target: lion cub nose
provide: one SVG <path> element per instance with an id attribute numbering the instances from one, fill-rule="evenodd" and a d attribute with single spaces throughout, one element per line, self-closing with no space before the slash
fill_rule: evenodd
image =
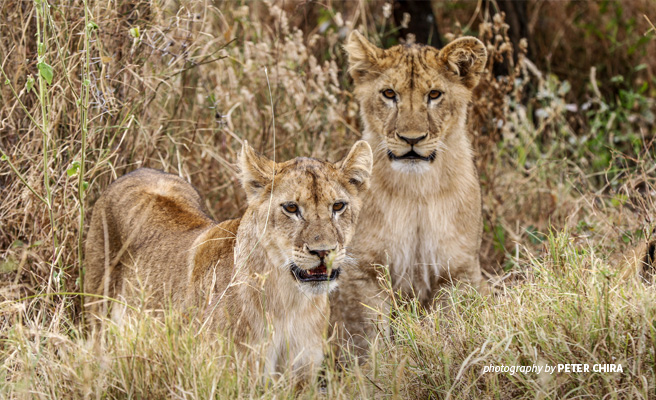
<path id="1" fill-rule="evenodd" d="M 309 253 L 317 256 L 323 261 L 328 254 L 335 249 L 333 248 L 334 249 L 322 250 L 310 250 Z"/>
<path id="2" fill-rule="evenodd" d="M 399 138 L 412 146 L 418 143 L 427 137 L 427 135 L 425 135 L 418 137 L 411 138 L 409 137 L 401 136 L 400 134 L 396 134 Z"/>

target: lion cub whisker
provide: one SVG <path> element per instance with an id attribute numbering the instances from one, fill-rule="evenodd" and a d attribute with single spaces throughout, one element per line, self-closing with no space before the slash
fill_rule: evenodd
<path id="1" fill-rule="evenodd" d="M 481 273 L 479 258 L 482 228 L 481 193 L 470 138 L 466 128 L 467 106 L 487 63 L 487 52 L 484 44 L 473 37 L 461 37 L 441 49 L 415 44 L 398 45 L 388 49 L 378 48 L 358 32 L 353 30 L 345 46 L 349 61 L 349 72 L 354 81 L 354 93 L 360 105 L 360 114 L 364 124 L 363 138 L 375 149 L 370 191 L 365 201 L 351 248 L 358 263 L 345 274 L 343 283 L 331 296 L 332 319 L 345 348 L 355 349 L 355 355 L 362 359 L 367 356 L 369 345 L 386 325 L 384 320 L 378 325 L 379 316 L 388 314 L 390 306 L 390 292 L 399 292 L 426 307 L 432 307 L 442 287 L 453 282 L 467 283 L 485 293 L 488 286 Z M 391 288 L 381 287 L 378 281 L 389 277 Z M 350 306 L 350 313 L 340 312 Z"/>
<path id="2" fill-rule="evenodd" d="M 363 140 L 353 146 L 347 156 L 337 164 L 304 157 L 277 163 L 257 154 L 245 141 L 240 156 L 240 179 L 246 194 L 248 206 L 242 217 L 217 223 L 207 215 L 199 194 L 189 183 L 177 176 L 150 169 L 139 169 L 120 178 L 109 186 L 95 204 L 85 248 L 85 287 L 89 293 L 112 298 L 121 297 L 126 304 L 138 300 L 146 311 L 177 309 L 199 314 L 200 331 L 222 332 L 232 338 L 239 350 L 260 349 L 265 359 L 264 369 L 268 377 L 279 376 L 289 367 L 296 380 L 311 379 L 323 360 L 324 334 L 329 322 L 328 293 L 336 288 L 345 255 L 345 249 L 352 237 L 364 194 L 368 189 L 373 157 L 370 146 Z M 89 303 L 89 310 L 102 321 L 109 314 L 119 324 L 129 309 L 103 300 Z"/>

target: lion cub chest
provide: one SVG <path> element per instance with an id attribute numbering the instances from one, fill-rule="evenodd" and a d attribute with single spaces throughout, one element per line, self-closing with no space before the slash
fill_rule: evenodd
<path id="1" fill-rule="evenodd" d="M 359 253 L 358 257 L 365 263 L 376 264 L 388 266 L 394 289 L 410 294 L 414 293 L 421 302 L 430 301 L 433 293 L 448 273 L 450 262 L 454 256 L 452 242 L 459 240 L 454 235 L 455 218 L 448 210 L 451 202 L 448 198 L 434 199 L 430 202 L 410 204 L 387 193 L 380 194 L 371 197 L 369 203 L 363 209 L 361 220 L 367 222 L 359 224 L 355 246 Z"/>

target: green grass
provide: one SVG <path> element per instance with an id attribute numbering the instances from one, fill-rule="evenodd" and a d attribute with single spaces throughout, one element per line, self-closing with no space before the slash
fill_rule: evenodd
<path id="1" fill-rule="evenodd" d="M 230 340 L 214 331 L 198 335 L 198 322 L 174 312 L 167 313 L 165 318 L 151 316 L 146 310 L 131 311 L 120 327 L 107 320 L 100 334 L 86 335 L 57 308 L 67 303 L 43 298 L 20 302 L 4 302 L 0 311 L 2 339 L 0 357 L 4 360 L 0 388 L 3 397 L 76 398 L 270 398 L 355 398 L 553 398 L 596 397 L 605 392 L 612 398 L 651 398 L 655 390 L 656 292 L 636 279 L 621 279 L 616 269 L 587 244 L 573 244 L 567 231 L 549 235 L 545 253 L 528 258 L 523 279 L 515 284 L 502 286 L 497 295 L 485 297 L 464 288 L 445 288 L 443 308 L 427 313 L 412 302 L 400 302 L 394 307 L 393 338 L 378 341 L 368 365 L 338 371 L 327 361 L 324 370 L 324 383 L 313 383 L 297 389 L 287 375 L 276 381 L 264 382 L 258 352 L 238 353 Z M 483 373 L 484 366 L 555 366 L 559 364 L 622 364 L 623 373 Z"/>

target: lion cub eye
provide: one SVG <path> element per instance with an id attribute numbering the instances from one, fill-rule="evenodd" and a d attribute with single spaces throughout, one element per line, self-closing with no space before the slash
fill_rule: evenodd
<path id="1" fill-rule="evenodd" d="M 437 90 L 431 90 L 429 93 L 429 99 L 431 100 L 435 100 L 439 99 L 442 95 L 442 92 Z"/>
<path id="2" fill-rule="evenodd" d="M 284 203 L 286 204 L 282 204 L 283 209 L 287 212 L 291 214 L 294 214 L 298 212 L 299 210 L 298 205 L 294 203 Z"/>
<path id="3" fill-rule="evenodd" d="M 396 93 L 394 90 L 390 89 L 386 89 L 382 91 L 382 93 L 385 98 L 393 100 L 396 99 Z"/>
<path id="4" fill-rule="evenodd" d="M 345 202 L 335 202 L 332 207 L 333 211 L 338 212 L 342 211 L 345 208 L 346 204 Z"/>

